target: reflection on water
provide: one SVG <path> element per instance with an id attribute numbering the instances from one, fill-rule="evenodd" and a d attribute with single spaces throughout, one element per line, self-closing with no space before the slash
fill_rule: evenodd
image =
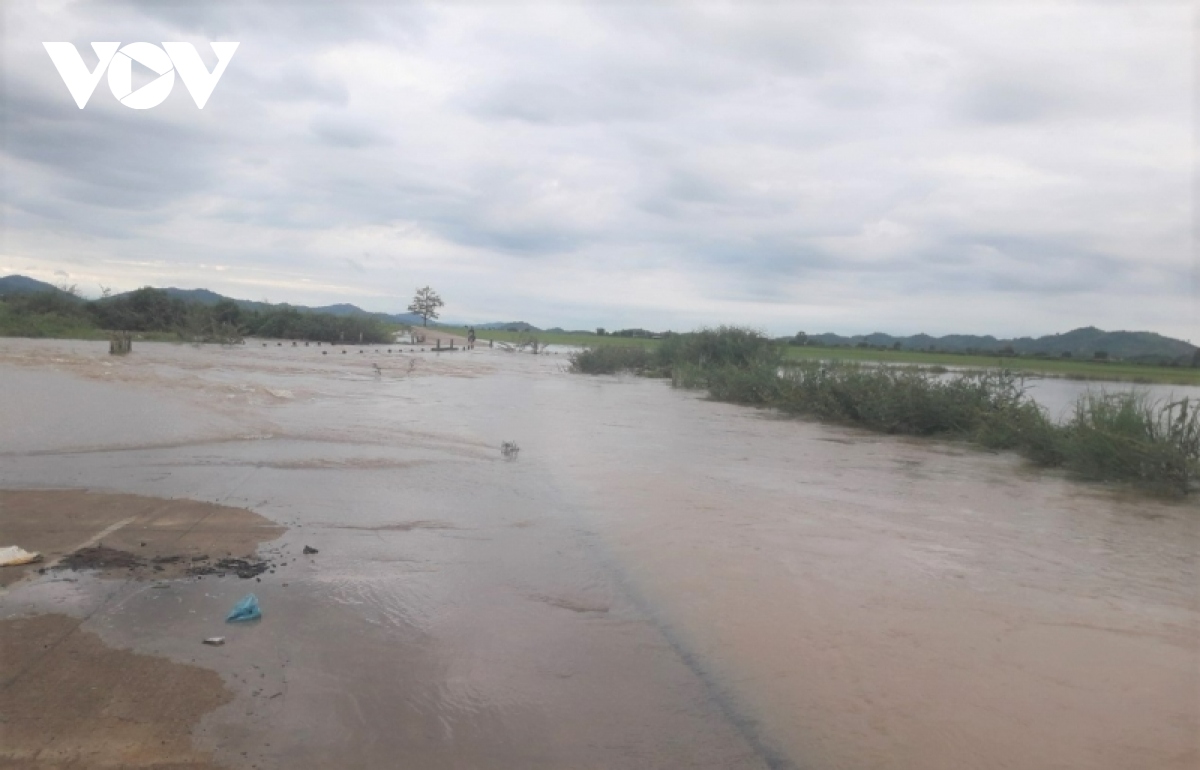
<path id="1" fill-rule="evenodd" d="M 1050 417 L 1060 421 L 1070 417 L 1078 400 L 1087 394 L 1120 393 L 1135 391 L 1146 393 L 1151 401 L 1164 404 L 1184 398 L 1190 399 L 1193 403 L 1200 404 L 1200 386 L 1083 381 L 1054 378 L 1032 378 L 1024 381 L 1030 396 L 1045 408 Z"/>

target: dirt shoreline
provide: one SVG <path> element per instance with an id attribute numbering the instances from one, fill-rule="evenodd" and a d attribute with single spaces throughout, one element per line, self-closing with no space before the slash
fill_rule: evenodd
<path id="1" fill-rule="evenodd" d="M 217 672 L 111 647 L 96 634 L 81 628 L 82 620 L 55 613 L 0 620 L 0 695 L 4 703 L 0 724 L 0 767 L 36 770 L 63 770 L 74 768 L 161 770 L 217 770 L 210 753 L 195 748 L 191 733 L 204 715 L 234 699 Z"/>
<path id="2" fill-rule="evenodd" d="M 255 551 L 262 544 L 275 539 L 285 530 L 250 510 L 183 499 L 166 500 L 135 495 L 72 490 L 38 489 L 16 490 L 0 490 L 0 530 L 11 543 L 42 554 L 43 561 L 27 565 L 0 568 L 0 587 L 7 587 L 34 574 L 56 569 L 96 569 L 101 576 L 169 579 L 198 574 L 198 567 L 234 557 L 258 563 Z"/>
<path id="3" fill-rule="evenodd" d="M 83 626 L 87 619 L 46 613 L 0 619 L 0 692 L 6 705 L 0 716 L 0 766 L 49 770 L 53 768 L 142 768 L 160 770 L 215 770 L 210 753 L 195 748 L 191 736 L 202 717 L 235 697 L 215 671 L 113 647 Z M 34 578 L 82 572 L 107 580 L 164 581 L 201 578 L 205 569 L 213 574 L 236 553 L 248 555 L 243 563 L 265 564 L 254 555 L 259 546 L 278 537 L 285 529 L 249 510 L 194 501 L 84 491 L 86 490 L 0 490 L 0 532 L 26 549 L 43 553 L 43 562 L 0 568 L 0 585 L 9 591 Z"/>

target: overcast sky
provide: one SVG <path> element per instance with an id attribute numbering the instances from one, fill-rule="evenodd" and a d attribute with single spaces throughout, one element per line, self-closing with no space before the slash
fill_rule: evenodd
<path id="1" fill-rule="evenodd" d="M 479 322 L 525 320 L 540 326 L 676 329 L 719 323 L 749 324 L 774 332 L 1046 334 L 1091 324 L 1108 329 L 1147 329 L 1200 342 L 1200 272 L 1192 246 L 1194 11 L 1191 5 L 1014 6 L 981 4 L 822 6 L 778 4 L 534 4 L 98 3 L 5 1 L 3 5 L 3 213 L 0 270 L 99 291 L 148 285 L 209 288 L 235 297 L 304 304 L 351 302 L 372 310 L 401 311 L 419 285 L 440 290 L 448 319 Z M 72 41 L 94 67 L 91 41 L 192 41 L 212 68 L 211 40 L 241 45 L 203 111 L 180 82 L 158 108 L 137 111 L 119 104 L 103 78 L 84 111 L 77 108 L 41 42 Z"/>

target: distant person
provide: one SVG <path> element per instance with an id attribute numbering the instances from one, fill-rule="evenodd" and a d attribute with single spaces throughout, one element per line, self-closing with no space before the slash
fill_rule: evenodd
<path id="1" fill-rule="evenodd" d="M 468 349 L 473 349 L 475 343 L 476 337 L 476 333 L 473 327 L 469 327 L 467 335 L 468 345 Z"/>

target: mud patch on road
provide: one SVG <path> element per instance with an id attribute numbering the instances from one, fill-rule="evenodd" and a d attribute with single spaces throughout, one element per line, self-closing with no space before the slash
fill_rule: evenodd
<path id="1" fill-rule="evenodd" d="M 206 770 L 217 767 L 207 754 L 194 749 L 191 732 L 205 714 L 233 700 L 217 672 L 106 646 L 97 635 L 80 627 L 80 621 L 60 614 L 0 620 L 0 693 L 6 706 L 0 719 L 0 766 L 45 770 L 68 767 L 107 768 L 154 768 L 176 770 Z"/>
<path id="2" fill-rule="evenodd" d="M 285 529 L 251 510 L 182 499 L 165 499 L 123 494 L 96 493 L 83 490 L 0 490 L 0 530 L 7 542 L 44 555 L 45 563 L 0 569 L 0 586 L 12 585 L 30 573 L 58 568 L 97 570 L 102 577 L 146 577 L 160 579 L 213 572 L 205 567 L 227 560 L 229 568 L 215 571 L 244 572 L 253 564 L 257 574 L 270 567 L 253 555 L 259 545 L 279 537 Z"/>

